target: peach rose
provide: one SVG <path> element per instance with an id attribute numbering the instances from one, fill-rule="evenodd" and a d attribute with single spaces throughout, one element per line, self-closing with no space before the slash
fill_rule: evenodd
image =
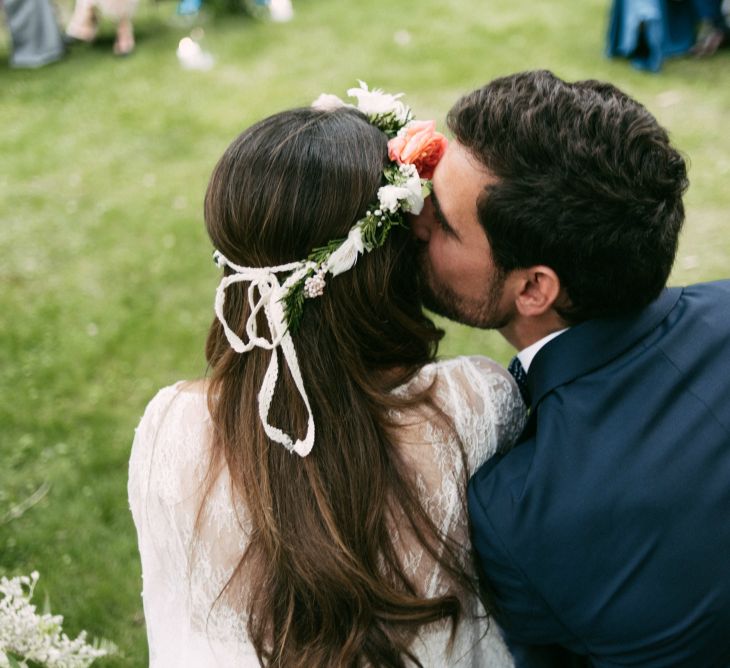
<path id="1" fill-rule="evenodd" d="M 434 121 L 412 121 L 402 128 L 398 135 L 388 142 L 388 151 L 390 159 L 400 164 L 414 164 L 421 178 L 428 179 L 432 177 L 434 169 L 445 152 L 448 143 L 444 135 L 436 131 Z"/>

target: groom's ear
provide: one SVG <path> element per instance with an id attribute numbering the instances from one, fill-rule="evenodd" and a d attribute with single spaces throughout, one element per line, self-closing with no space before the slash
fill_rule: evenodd
<path id="1" fill-rule="evenodd" d="M 519 275 L 519 287 L 515 301 L 515 306 L 520 314 L 527 317 L 534 317 L 543 315 L 551 309 L 561 296 L 561 284 L 556 272 L 546 265 L 539 265 L 518 271 Z"/>

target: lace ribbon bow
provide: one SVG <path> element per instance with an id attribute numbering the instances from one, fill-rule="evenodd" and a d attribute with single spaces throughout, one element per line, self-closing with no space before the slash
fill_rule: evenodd
<path id="1" fill-rule="evenodd" d="M 217 288 L 214 306 L 216 315 L 223 327 L 226 338 L 233 349 L 239 353 L 245 353 L 256 347 L 272 351 L 271 358 L 258 395 L 259 415 L 268 438 L 303 457 L 309 454 L 313 446 L 315 433 L 313 417 L 308 397 L 305 390 L 294 345 L 288 329 L 281 300 L 290 286 L 303 277 L 310 267 L 309 263 L 297 262 L 271 267 L 244 267 L 231 262 L 220 251 L 215 251 L 214 258 L 219 267 L 228 266 L 234 273 L 223 277 Z M 281 349 L 283 356 L 308 413 L 308 424 L 305 438 L 294 441 L 289 435 L 268 422 L 268 416 L 278 377 L 278 361 L 277 348 Z M 244 330 L 249 341 L 244 342 L 228 325 L 223 312 L 226 287 L 238 282 L 249 282 L 248 299 L 251 310 Z M 271 336 L 270 340 L 258 334 L 257 315 L 263 308 Z M 280 285 L 276 273 L 294 272 Z"/>

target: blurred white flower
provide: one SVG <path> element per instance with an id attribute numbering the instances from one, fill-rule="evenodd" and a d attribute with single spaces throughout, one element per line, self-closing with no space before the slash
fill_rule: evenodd
<path id="1" fill-rule="evenodd" d="M 289 22 L 293 17 L 293 9 L 291 0 L 269 0 L 269 9 L 271 20 L 277 22 Z"/>
<path id="2" fill-rule="evenodd" d="M 317 99 L 312 102 L 311 106 L 316 109 L 323 111 L 331 111 L 340 108 L 353 105 L 347 104 L 335 95 L 331 94 L 322 93 Z"/>
<path id="3" fill-rule="evenodd" d="M 682 102 L 682 96 L 680 92 L 675 90 L 668 90 L 656 95 L 656 101 L 659 107 L 665 108 L 677 105 Z"/>
<path id="4" fill-rule="evenodd" d="M 180 63 L 184 69 L 204 71 L 208 71 L 213 67 L 214 59 L 210 53 L 203 51 L 199 43 L 194 40 L 190 37 L 185 37 L 180 40 L 177 51 L 177 56 Z"/>
<path id="5" fill-rule="evenodd" d="M 412 39 L 410 32 L 406 30 L 399 30 L 394 33 L 393 39 L 395 43 L 400 46 L 406 46 L 411 43 Z"/>

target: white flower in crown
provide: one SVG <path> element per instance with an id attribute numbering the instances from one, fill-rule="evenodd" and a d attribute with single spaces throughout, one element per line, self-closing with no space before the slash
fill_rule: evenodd
<path id="1" fill-rule="evenodd" d="M 359 79 L 360 88 L 352 88 L 347 91 L 348 96 L 357 98 L 358 103 L 357 108 L 364 113 L 371 117 L 393 115 L 399 123 L 406 123 L 410 116 L 410 108 L 398 99 L 404 94 L 400 93 L 395 95 L 385 93 L 379 89 L 369 90 L 367 84 Z"/>
<path id="2" fill-rule="evenodd" d="M 354 266 L 357 260 L 358 256 L 364 252 L 364 245 L 362 237 L 361 227 L 357 224 L 350 231 L 346 240 L 329 256 L 324 265 L 326 269 L 332 276 L 336 276 L 348 270 Z"/>
<path id="3" fill-rule="evenodd" d="M 407 211 L 415 215 L 421 212 L 424 202 L 422 182 L 414 165 L 401 165 L 400 172 L 404 178 L 400 185 L 391 184 L 381 187 L 378 191 L 378 198 L 381 210 L 393 213 L 401 206 Z"/>
<path id="4" fill-rule="evenodd" d="M 407 189 L 401 186 L 391 185 L 382 186 L 378 191 L 378 197 L 381 210 L 390 212 L 392 213 L 396 211 L 400 205 L 401 200 L 407 199 L 409 192 Z"/>
<path id="5" fill-rule="evenodd" d="M 415 165 L 400 165 L 400 172 L 406 177 L 405 188 L 410 192 L 406 200 L 407 202 L 406 210 L 415 215 L 421 214 L 424 202 L 423 182 Z"/>
<path id="6" fill-rule="evenodd" d="M 353 105 L 347 104 L 336 95 L 323 93 L 312 103 L 312 107 L 321 111 L 332 111 L 339 108 L 346 107 L 353 107 Z"/>

